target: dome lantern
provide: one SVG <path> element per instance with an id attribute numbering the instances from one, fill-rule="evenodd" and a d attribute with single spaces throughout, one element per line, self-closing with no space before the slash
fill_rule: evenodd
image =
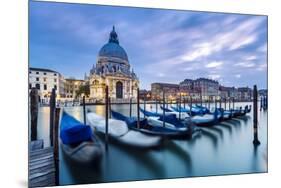
<path id="1" fill-rule="evenodd" d="M 118 37 L 117 33 L 115 32 L 115 28 L 113 25 L 113 28 L 110 34 L 109 42 L 115 43 L 119 44 Z"/>

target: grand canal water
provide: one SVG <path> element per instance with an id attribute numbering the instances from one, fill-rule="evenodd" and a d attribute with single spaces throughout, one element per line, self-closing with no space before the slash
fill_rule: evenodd
<path id="1" fill-rule="evenodd" d="M 60 185 L 91 183 L 156 179 L 167 178 L 188 177 L 233 174 L 267 172 L 267 111 L 259 111 L 258 122 L 259 120 L 259 139 L 262 144 L 255 148 L 252 143 L 253 139 L 253 116 L 252 112 L 245 117 L 237 118 L 224 122 L 210 128 L 204 128 L 200 135 L 191 140 L 166 140 L 161 149 L 146 151 L 139 151 L 132 149 L 127 149 L 110 143 L 107 153 L 104 149 L 104 155 L 99 165 L 82 166 L 74 164 L 67 160 L 60 150 Z M 40 107 L 38 125 L 38 137 L 44 140 L 46 148 L 49 144 L 49 107 Z M 83 122 L 83 112 L 82 107 L 65 107 L 64 110 Z M 129 113 L 129 105 L 112 105 L 112 109 L 128 115 Z M 100 115 L 104 115 L 104 106 L 101 105 L 97 106 L 86 106 Z M 236 103 L 236 106 L 243 106 L 248 103 Z M 133 114 L 136 114 L 136 106 L 133 106 Z M 147 103 L 146 108 L 150 109 L 151 105 Z"/>

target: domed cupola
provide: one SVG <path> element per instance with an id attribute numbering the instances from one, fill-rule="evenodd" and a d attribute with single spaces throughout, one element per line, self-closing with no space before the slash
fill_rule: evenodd
<path id="1" fill-rule="evenodd" d="M 118 36 L 115 30 L 115 29 L 114 25 L 113 28 L 111 32 L 110 33 L 109 40 L 107 44 L 106 44 L 100 49 L 99 54 L 99 58 L 104 58 L 102 57 L 109 58 L 119 58 L 120 60 L 125 62 L 128 63 L 128 57 L 126 52 L 119 44 Z"/>

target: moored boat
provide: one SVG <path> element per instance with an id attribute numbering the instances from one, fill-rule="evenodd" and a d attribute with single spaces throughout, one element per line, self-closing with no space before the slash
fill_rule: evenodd
<path id="1" fill-rule="evenodd" d="M 132 130 L 129 129 L 125 121 L 121 120 L 112 119 L 108 119 L 108 135 L 111 140 L 118 144 L 119 144 L 130 147 L 137 148 L 148 149 L 157 147 L 161 145 L 162 138 L 159 136 L 143 134 L 143 133 L 138 131 Z M 87 114 L 87 119 L 89 123 L 95 130 L 97 132 L 100 134 L 105 135 L 106 133 L 106 129 L 105 118 L 95 113 L 91 112 L 90 112 L 88 113 Z"/>
<path id="2" fill-rule="evenodd" d="M 111 111 L 112 115 L 112 117 L 122 121 L 126 122 L 129 128 L 146 134 L 162 136 L 162 137 L 177 138 L 191 137 L 191 135 L 195 129 L 194 128 L 193 130 L 191 126 L 188 127 L 186 126 L 178 120 L 176 119 L 175 115 L 164 116 L 167 122 L 165 122 L 165 126 L 163 126 L 163 121 L 161 121 L 163 117 L 149 117 L 146 119 L 142 119 L 141 118 L 139 128 L 138 126 L 136 117 L 127 117 L 122 114 L 119 113 L 114 111 Z M 170 121 L 178 121 L 178 123 L 172 122 Z"/>
<path id="3" fill-rule="evenodd" d="M 100 142 L 96 136 L 93 132 L 90 126 L 84 124 L 80 122 L 70 115 L 63 111 L 60 126 L 60 136 L 62 149 L 67 156 L 68 157 L 75 162 L 84 163 L 96 162 L 97 160 L 101 158 L 102 154 L 102 150 Z"/>

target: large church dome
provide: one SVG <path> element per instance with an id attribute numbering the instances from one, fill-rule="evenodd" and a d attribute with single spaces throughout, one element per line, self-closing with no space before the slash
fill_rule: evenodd
<path id="1" fill-rule="evenodd" d="M 113 25 L 113 29 L 110 34 L 109 42 L 102 47 L 99 52 L 99 57 L 112 57 L 119 58 L 123 60 L 128 61 L 128 57 L 126 52 L 125 51 L 119 44 L 117 33 L 116 34 L 115 29 Z"/>

